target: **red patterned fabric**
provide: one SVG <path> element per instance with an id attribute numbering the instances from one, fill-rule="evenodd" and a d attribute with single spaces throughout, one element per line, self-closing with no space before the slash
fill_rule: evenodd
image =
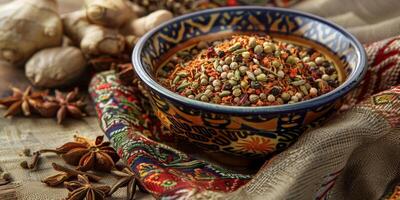
<path id="1" fill-rule="evenodd" d="M 392 38 L 370 44 L 365 45 L 366 50 L 368 57 L 368 61 L 369 67 L 367 73 L 365 77 L 358 87 L 349 95 L 347 103 L 350 107 L 360 102 L 371 95 L 381 91 L 386 90 L 390 88 L 399 84 L 400 80 L 400 35 Z"/>

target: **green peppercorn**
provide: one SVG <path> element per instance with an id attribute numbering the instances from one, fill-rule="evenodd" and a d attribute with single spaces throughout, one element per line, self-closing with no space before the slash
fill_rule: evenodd
<path id="1" fill-rule="evenodd" d="M 255 69 L 253 72 L 255 76 L 257 76 L 262 73 L 262 70 L 260 69 Z"/>
<path id="2" fill-rule="evenodd" d="M 217 79 L 218 80 L 214 80 L 212 83 L 212 84 L 214 87 L 221 86 L 221 81 Z"/>
<path id="3" fill-rule="evenodd" d="M 207 75 L 203 73 L 202 75 L 201 73 L 200 79 L 208 79 L 208 76 Z"/>
<path id="4" fill-rule="evenodd" d="M 274 102 L 275 100 L 275 96 L 271 94 L 269 96 L 268 94 L 267 100 L 270 102 Z"/>
<path id="5" fill-rule="evenodd" d="M 236 81 L 232 79 L 228 80 L 228 83 L 232 85 L 233 87 L 233 85 L 237 85 L 237 81 Z"/>
<path id="6" fill-rule="evenodd" d="M 234 70 L 238 68 L 238 63 L 236 62 L 232 62 L 230 65 L 230 69 Z"/>
<path id="7" fill-rule="evenodd" d="M 212 99 L 213 102 L 216 103 L 220 103 L 221 101 L 221 97 L 217 96 L 214 96 Z"/>
<path id="8" fill-rule="evenodd" d="M 249 101 L 252 103 L 256 103 L 259 99 L 259 96 L 255 94 L 251 94 L 249 97 Z"/>
<path id="9" fill-rule="evenodd" d="M 245 66 L 241 66 L 240 65 L 239 70 L 242 75 L 246 74 L 246 72 L 248 69 L 249 68 Z"/>
<path id="10" fill-rule="evenodd" d="M 206 97 L 211 97 L 213 94 L 212 90 L 208 89 L 206 89 L 204 93 L 204 95 L 208 96 Z"/>
<path id="11" fill-rule="evenodd" d="M 253 48 L 257 45 L 256 38 L 254 37 L 250 37 L 249 40 L 248 46 L 249 48 Z"/>
<path id="12" fill-rule="evenodd" d="M 229 56 L 224 59 L 226 60 L 224 60 L 227 65 L 231 64 L 232 60 L 233 59 Z"/>
<path id="13" fill-rule="evenodd" d="M 326 74 L 323 74 L 321 78 L 322 78 L 322 80 L 326 81 L 330 80 L 330 76 Z"/>
<path id="14" fill-rule="evenodd" d="M 209 101 L 209 97 L 205 96 L 207 95 L 202 95 L 200 99 L 200 100 L 204 102 L 208 102 Z"/>
<path id="15" fill-rule="evenodd" d="M 274 54 L 275 57 L 279 58 L 281 54 L 281 52 L 279 51 L 275 51 Z"/>
<path id="16" fill-rule="evenodd" d="M 310 61 L 310 57 L 308 56 L 304 57 L 303 56 L 302 60 L 305 64 L 306 63 Z"/>
<path id="17" fill-rule="evenodd" d="M 269 45 L 268 46 L 264 46 L 263 52 L 264 51 L 266 53 L 272 53 L 273 52 L 273 48 Z"/>
<path id="18" fill-rule="evenodd" d="M 241 95 L 241 90 L 239 89 L 234 89 L 232 93 L 233 95 L 237 97 Z"/>
<path id="19" fill-rule="evenodd" d="M 192 95 L 192 90 L 186 90 L 185 93 L 186 96 Z"/>
<path id="20" fill-rule="evenodd" d="M 272 62 L 272 66 L 276 67 L 277 68 L 281 66 L 280 62 L 279 62 L 275 60 L 273 61 Z"/>
<path id="21" fill-rule="evenodd" d="M 208 84 L 208 80 L 206 79 L 201 79 L 200 84 L 204 86 Z"/>
<path id="22" fill-rule="evenodd" d="M 286 63 L 291 64 L 292 65 L 296 63 L 296 57 L 292 56 L 288 56 L 287 60 L 286 58 Z"/>
<path id="23" fill-rule="evenodd" d="M 256 45 L 254 48 L 254 53 L 259 54 L 261 54 L 263 51 L 263 47 L 260 45 Z"/>
<path id="24" fill-rule="evenodd" d="M 316 59 L 315 57 L 315 63 L 318 65 L 320 65 L 326 60 L 322 57 L 317 57 Z"/>
<path id="25" fill-rule="evenodd" d="M 313 62 L 309 62 L 307 63 L 309 67 L 316 67 L 316 64 Z"/>
<path id="26" fill-rule="evenodd" d="M 234 73 L 232 72 L 228 72 L 227 77 L 228 79 L 232 79 L 234 77 Z"/>
<path id="27" fill-rule="evenodd" d="M 199 87 L 199 83 L 197 82 L 193 82 L 191 86 L 193 89 L 197 89 Z"/>
<path id="28" fill-rule="evenodd" d="M 288 101 L 291 97 L 289 93 L 285 92 L 284 91 L 281 95 L 281 97 L 284 101 Z"/>
<path id="29" fill-rule="evenodd" d="M 222 71 L 223 73 L 223 69 L 222 66 L 218 65 L 216 68 L 216 71 L 221 73 Z"/>
<path id="30" fill-rule="evenodd" d="M 267 81 L 267 76 L 264 74 L 262 73 L 258 75 L 257 74 L 256 79 L 259 81 L 264 81 L 262 82 Z"/>
<path id="31" fill-rule="evenodd" d="M 259 96 L 261 100 L 266 100 L 267 99 L 267 95 L 264 93 L 260 93 Z"/>
<path id="32" fill-rule="evenodd" d="M 250 57 L 250 53 L 247 51 L 242 53 L 242 57 L 246 59 Z"/>

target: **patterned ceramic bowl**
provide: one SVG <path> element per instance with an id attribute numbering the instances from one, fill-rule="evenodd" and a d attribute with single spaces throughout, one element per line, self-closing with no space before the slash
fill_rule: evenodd
<path id="1" fill-rule="evenodd" d="M 207 151 L 232 154 L 237 156 L 254 157 L 265 156 L 284 149 L 294 142 L 305 129 L 311 125 L 322 121 L 337 110 L 344 96 L 359 83 L 366 71 L 366 56 L 362 45 L 350 34 L 341 28 L 319 17 L 296 11 L 284 9 L 260 7 L 229 7 L 202 11 L 179 17 L 160 26 L 149 32 L 141 38 L 133 52 L 133 63 L 136 73 L 152 94 L 151 101 L 154 110 L 160 119 L 178 138 L 183 139 Z M 274 37 L 315 48 L 322 52 L 336 64 L 342 84 L 333 91 L 313 99 L 293 104 L 275 106 L 255 107 L 225 106 L 192 100 L 174 93 L 159 84 L 155 78 L 155 70 L 172 55 L 180 49 L 203 40 L 212 40 L 239 32 L 268 33 Z"/>

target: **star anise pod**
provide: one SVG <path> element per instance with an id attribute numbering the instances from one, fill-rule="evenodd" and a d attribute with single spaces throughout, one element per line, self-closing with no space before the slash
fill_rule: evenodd
<path id="1" fill-rule="evenodd" d="M 31 113 L 31 109 L 48 93 L 44 92 L 33 92 L 31 86 L 29 86 L 24 90 L 26 91 L 21 91 L 20 89 L 13 87 L 11 87 L 12 92 L 13 92 L 12 96 L 7 97 L 3 98 L 0 98 L 0 105 L 6 106 L 8 108 L 5 114 L 4 115 L 5 117 L 9 116 L 13 116 L 19 114 L 22 110 L 22 112 L 25 116 L 29 116 Z"/>
<path id="2" fill-rule="evenodd" d="M 104 200 L 110 190 L 110 187 L 105 185 L 97 186 L 92 185 L 89 180 L 85 175 L 78 175 L 78 180 L 74 181 L 66 182 L 64 182 L 64 186 L 70 191 L 68 195 L 67 200 L 84 200 L 82 199 L 91 200 Z"/>
<path id="3" fill-rule="evenodd" d="M 76 136 L 75 138 L 75 142 L 68 142 L 55 150 L 60 154 L 62 154 L 62 158 L 69 164 L 74 165 L 78 165 L 78 170 L 83 171 L 87 171 L 93 169 L 101 171 L 105 171 L 109 172 L 115 165 L 115 164 L 119 159 L 119 157 L 113 148 L 109 146 L 111 142 L 103 141 L 104 136 L 98 136 L 94 142 L 88 140 L 82 137 Z"/>
<path id="4" fill-rule="evenodd" d="M 73 90 L 65 95 L 61 92 L 57 90 L 55 90 L 55 97 L 48 97 L 46 98 L 50 101 L 46 104 L 48 105 L 42 105 L 47 107 L 47 109 L 43 109 L 48 111 L 53 108 L 56 107 L 58 108 L 56 114 L 58 123 L 61 124 L 63 120 L 67 117 L 67 115 L 71 116 L 75 118 L 81 118 L 87 115 L 83 112 L 85 106 L 86 106 L 82 99 L 78 99 L 79 91 L 78 87 Z M 48 113 L 49 115 L 53 113 Z"/>
<path id="5" fill-rule="evenodd" d="M 118 181 L 112 185 L 109 195 L 111 195 L 120 188 L 126 186 L 127 188 L 127 200 L 131 200 L 135 199 L 136 189 L 137 184 L 136 181 L 135 175 L 131 170 L 129 167 L 125 167 L 120 171 L 116 169 L 114 169 L 110 172 L 113 174 L 121 178 Z"/>
<path id="6" fill-rule="evenodd" d="M 60 172 L 60 173 L 50 176 L 41 181 L 49 186 L 53 186 L 51 187 L 57 186 L 63 183 L 68 180 L 72 179 L 73 178 L 77 178 L 78 175 L 83 175 L 87 176 L 90 180 L 97 182 L 101 179 L 101 177 L 85 172 L 83 172 L 65 167 L 57 164 L 56 163 L 52 163 L 53 169 Z"/>

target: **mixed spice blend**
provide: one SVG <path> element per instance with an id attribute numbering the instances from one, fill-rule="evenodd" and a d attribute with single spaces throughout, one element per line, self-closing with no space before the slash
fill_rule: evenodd
<path id="1" fill-rule="evenodd" d="M 300 46 L 273 39 L 266 35 L 234 35 L 227 39 L 210 43 L 199 42 L 195 48 L 176 53 L 167 64 L 161 67 L 157 72 L 157 79 L 164 86 L 174 92 L 183 96 L 200 101 L 224 105 L 239 106 L 265 106 L 295 103 L 313 98 L 329 92 L 339 85 L 338 74 L 333 63 L 319 52 L 313 49 Z"/>

